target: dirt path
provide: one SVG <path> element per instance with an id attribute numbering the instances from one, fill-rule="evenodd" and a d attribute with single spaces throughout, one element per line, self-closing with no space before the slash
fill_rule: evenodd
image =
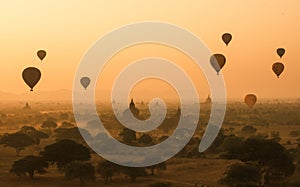
<path id="1" fill-rule="evenodd" d="M 187 182 L 177 180 L 173 179 L 169 179 L 169 178 L 154 176 L 156 177 L 151 178 L 153 181 L 158 182 L 163 182 L 172 183 L 178 185 L 183 185 L 188 187 L 192 186 L 193 187 L 195 186 L 195 184 Z"/>

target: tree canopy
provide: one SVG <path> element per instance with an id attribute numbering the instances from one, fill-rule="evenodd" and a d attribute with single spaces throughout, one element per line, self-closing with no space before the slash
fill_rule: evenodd
<path id="1" fill-rule="evenodd" d="M 259 163 L 261 167 L 267 168 L 269 173 L 278 173 L 284 176 L 289 176 L 293 174 L 295 167 L 294 163 L 294 159 L 291 153 L 284 147 L 280 144 L 272 139 L 265 139 L 258 137 L 252 137 L 247 139 L 241 143 L 232 145 L 227 150 L 227 158 L 234 159 L 238 159 L 245 162 L 249 162 L 250 161 Z"/>
<path id="2" fill-rule="evenodd" d="M 51 120 L 47 120 L 45 121 L 41 124 L 41 128 L 56 128 L 57 127 L 57 123 L 55 121 Z"/>
<path id="3" fill-rule="evenodd" d="M 65 175 L 66 179 L 71 180 L 77 178 L 80 180 L 81 187 L 83 187 L 86 182 L 95 180 L 95 169 L 93 165 L 89 162 L 75 161 L 73 161 L 67 165 L 65 169 Z"/>
<path id="4" fill-rule="evenodd" d="M 119 134 L 124 142 L 127 143 L 132 143 L 137 140 L 136 133 L 136 132 L 128 128 L 124 128 L 120 134 Z"/>
<path id="5" fill-rule="evenodd" d="M 11 169 L 10 168 L 10 173 L 13 173 L 19 176 L 28 174 L 31 180 L 32 178 L 33 180 L 35 172 L 36 173 L 41 174 L 47 173 L 46 172 L 45 168 L 49 167 L 47 161 L 43 158 L 39 156 L 35 156 L 31 155 L 23 158 L 14 162 Z"/>
<path id="6" fill-rule="evenodd" d="M 108 161 L 104 161 L 99 163 L 98 162 L 97 171 L 105 180 L 105 184 L 111 183 L 112 182 L 112 178 L 115 174 L 119 172 L 120 166 L 114 163 Z"/>
<path id="7" fill-rule="evenodd" d="M 43 149 L 45 150 L 41 152 L 41 154 L 48 161 L 52 164 L 56 164 L 57 168 L 61 170 L 65 169 L 66 165 L 76 160 L 79 161 L 85 161 L 90 159 L 91 158 L 90 151 L 89 149 L 81 144 L 75 142 L 71 140 L 65 139 L 47 146 Z"/>
<path id="8" fill-rule="evenodd" d="M 9 133 L 4 134 L 1 139 L 0 142 L 0 144 L 4 145 L 6 147 L 11 147 L 16 149 L 16 153 L 18 157 L 19 155 L 21 150 L 24 150 L 26 146 L 27 147 L 33 145 L 37 143 L 33 138 L 28 135 L 23 133 L 17 132 L 18 133 L 7 134 Z"/>
<path id="9" fill-rule="evenodd" d="M 88 131 L 84 129 L 80 129 L 76 127 L 68 128 L 60 128 L 62 127 L 55 129 L 54 131 L 56 134 L 56 141 L 61 141 L 59 140 L 67 139 L 75 141 L 81 143 L 85 143 L 85 141 L 82 136 L 81 133 L 84 133 L 86 138 L 91 136 L 89 132 Z"/>
<path id="10" fill-rule="evenodd" d="M 36 140 L 36 142 L 39 142 L 40 139 L 44 139 L 49 138 L 49 135 L 43 132 L 39 131 L 33 127 L 31 126 L 23 126 L 18 132 L 26 134 Z"/>
<path id="11" fill-rule="evenodd" d="M 232 165 L 231 165 L 225 173 L 224 179 L 223 177 L 220 181 L 220 182 L 228 185 L 232 187 L 243 186 L 250 186 L 257 187 L 260 185 L 261 177 L 260 170 L 255 164 L 251 163 L 237 163 Z"/>

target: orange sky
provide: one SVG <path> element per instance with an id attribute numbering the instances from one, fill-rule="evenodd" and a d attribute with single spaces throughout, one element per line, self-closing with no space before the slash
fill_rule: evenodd
<path id="1" fill-rule="evenodd" d="M 65 1 L 53 0 L 43 1 L 25 0 L 0 1 L 0 20 L 1 28 L 0 33 L 1 91 L 16 93 L 22 93 L 30 90 L 24 83 L 21 76 L 22 70 L 28 66 L 35 66 L 42 70 L 42 78 L 35 89 L 41 91 L 66 89 L 71 90 L 76 69 L 81 59 L 90 46 L 100 37 L 114 29 L 132 23 L 146 21 L 157 21 L 168 22 L 187 29 L 195 34 L 205 42 L 212 52 L 223 52 L 227 58 L 227 63 L 223 69 L 223 73 L 229 98 L 243 98 L 246 93 L 255 93 L 261 98 L 294 98 L 300 96 L 300 89 L 298 85 L 300 65 L 298 62 L 300 45 L 300 15 L 299 11 L 300 1 L 296 0 L 283 1 L 279 0 L 268 1 L 264 0 L 239 1 L 233 0 L 210 0 L 202 1 L 196 0 L 190 1 L 158 0 L 144 1 L 138 0 L 122 1 L 118 0 L 94 1 L 83 1 L 79 0 Z M 205 96 L 208 92 L 206 83 L 201 78 L 201 71 L 199 78 L 192 66 L 183 65 L 188 59 L 184 58 L 178 51 L 169 56 L 171 49 L 160 50 L 165 52 L 159 52 L 160 46 L 135 46 L 117 57 L 126 63 L 137 57 L 132 50 L 138 50 L 141 58 L 151 55 L 172 59 L 191 72 L 192 76 L 198 87 L 198 91 Z M 281 61 L 285 64 L 286 68 L 279 80 L 271 70 L 272 63 L 280 60 L 275 51 L 279 47 L 285 47 L 286 53 Z M 221 34 L 228 31 L 234 35 L 229 47 L 225 47 L 221 40 Z M 46 49 L 48 54 L 42 64 L 38 59 L 35 52 L 39 49 Z M 111 68 L 114 73 L 121 67 L 114 65 L 112 58 Z M 103 77 L 108 84 L 112 79 L 112 74 Z M 149 89 L 149 83 L 145 83 Z"/>

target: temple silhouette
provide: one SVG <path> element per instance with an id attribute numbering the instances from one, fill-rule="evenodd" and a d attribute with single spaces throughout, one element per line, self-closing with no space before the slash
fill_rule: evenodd
<path id="1" fill-rule="evenodd" d="M 129 102 L 129 108 L 126 109 L 123 113 L 123 118 L 128 119 L 130 119 L 130 113 L 132 113 L 132 114 L 135 118 L 140 119 L 140 112 L 138 108 L 136 106 L 132 97 L 130 104 Z"/>
<path id="2" fill-rule="evenodd" d="M 23 110 L 30 110 L 31 108 L 28 103 L 27 101 L 25 105 L 23 108 Z"/>

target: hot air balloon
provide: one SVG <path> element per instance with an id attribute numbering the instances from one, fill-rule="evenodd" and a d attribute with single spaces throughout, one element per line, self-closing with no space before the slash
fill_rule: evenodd
<path id="1" fill-rule="evenodd" d="M 273 64 L 272 67 L 273 72 L 275 73 L 278 78 L 279 78 L 279 77 L 284 70 L 284 65 L 282 63 L 278 62 L 277 62 Z"/>
<path id="2" fill-rule="evenodd" d="M 81 85 L 86 89 L 89 85 L 91 81 L 89 77 L 82 77 L 80 80 Z"/>
<path id="3" fill-rule="evenodd" d="M 38 83 L 41 77 L 41 73 L 40 70 L 34 67 L 29 67 L 25 69 L 24 69 L 22 73 L 22 76 L 25 83 L 31 88 L 30 91 L 33 91 L 34 86 Z"/>
<path id="4" fill-rule="evenodd" d="M 252 94 L 247 94 L 244 99 L 245 104 L 246 103 L 249 108 L 252 108 L 255 104 L 257 100 L 257 99 L 256 95 Z"/>
<path id="5" fill-rule="evenodd" d="M 227 47 L 228 45 L 232 39 L 232 35 L 229 33 L 225 33 L 222 35 L 222 39 L 223 41 L 226 45 Z"/>
<path id="6" fill-rule="evenodd" d="M 281 59 L 282 57 L 285 53 L 285 49 L 283 48 L 279 48 L 278 47 L 277 52 L 278 55 Z"/>
<path id="7" fill-rule="evenodd" d="M 226 62 L 226 59 L 224 55 L 220 54 L 215 54 L 210 57 L 210 62 L 212 66 L 215 70 L 217 73 L 217 75 L 219 75 L 219 71 L 222 69 Z"/>
<path id="8" fill-rule="evenodd" d="M 37 53 L 37 55 L 41 61 L 45 58 L 47 53 L 46 52 L 45 50 L 39 50 Z"/>

